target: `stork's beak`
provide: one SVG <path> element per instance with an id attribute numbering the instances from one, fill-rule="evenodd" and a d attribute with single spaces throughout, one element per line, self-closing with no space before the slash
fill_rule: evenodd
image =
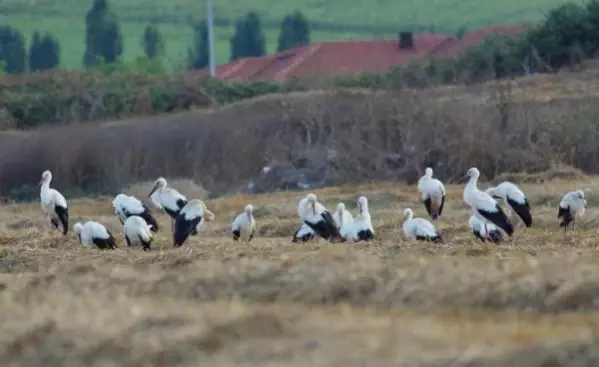
<path id="1" fill-rule="evenodd" d="M 157 189 L 158 187 L 158 184 L 155 184 L 152 189 L 148 195 L 149 198 Z"/>
<path id="2" fill-rule="evenodd" d="M 42 180 L 41 178 L 38 184 L 38 186 L 41 186 L 44 181 L 43 177 Z"/>
<path id="3" fill-rule="evenodd" d="M 463 176 L 458 182 L 458 183 L 462 184 L 467 182 L 469 180 L 469 176 L 467 175 Z"/>
<path id="4" fill-rule="evenodd" d="M 313 210 L 314 216 L 316 213 L 315 209 L 315 205 L 313 202 L 311 205 Z"/>

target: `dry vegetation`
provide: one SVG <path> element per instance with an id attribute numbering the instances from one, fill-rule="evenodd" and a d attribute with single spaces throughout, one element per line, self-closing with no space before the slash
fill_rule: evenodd
<path id="1" fill-rule="evenodd" d="M 564 174 L 547 174 L 543 183 L 522 183 L 534 208 L 535 228 L 519 230 L 515 242 L 499 246 L 478 243 L 465 227 L 469 212 L 462 200 L 462 186 L 449 186 L 445 216 L 436 223 L 448 241 L 441 246 L 406 241 L 400 234 L 401 210 L 410 205 L 421 217 L 425 212 L 414 186 L 378 184 L 329 188 L 315 191 L 330 209 L 341 199 L 355 213 L 358 195 L 368 195 L 378 240 L 370 244 L 332 244 L 322 241 L 293 245 L 289 239 L 299 223 L 295 205 L 304 192 L 249 196 L 239 195 L 206 201 L 218 217 L 180 249 L 171 248 L 169 231 L 160 231 L 150 253 L 126 248 L 117 218 L 112 214 L 111 197 L 71 200 L 71 221 L 94 219 L 106 224 L 116 235 L 121 248 L 111 252 L 79 247 L 71 233 L 67 239 L 50 230 L 37 204 L 6 205 L 0 210 L 0 358 L 5 366 L 194 366 L 201 365 L 222 366 L 520 366 L 524 367 L 594 365 L 599 361 L 595 337 L 599 327 L 598 216 L 596 186 L 599 180 L 575 172 L 575 179 Z M 564 191 L 580 188 L 586 190 L 590 208 L 574 234 L 565 236 L 556 226 L 556 205 Z M 249 246 L 236 243 L 227 235 L 231 219 L 248 202 L 255 204 L 259 235 Z M 166 214 L 158 215 L 163 228 L 169 228 Z M 142 185 L 127 191 L 142 195 Z"/>
<path id="2" fill-rule="evenodd" d="M 118 237 L 120 249 L 104 252 L 80 247 L 71 232 L 66 239 L 50 228 L 37 203 L 0 206 L 0 360 L 7 366 L 281 366 L 512 366 L 517 367 L 594 365 L 599 363 L 599 281 L 598 178 L 554 163 L 561 162 L 592 172 L 599 164 L 598 97 L 594 73 L 583 76 L 551 76 L 499 84 L 420 91 L 369 92 L 351 90 L 268 96 L 206 112 L 181 113 L 94 126 L 84 125 L 17 133 L 0 133 L 0 196 L 27 183 L 35 184 L 44 168 L 54 170 L 53 186 L 65 192 L 75 188 L 98 191 L 116 189 L 161 175 L 191 198 L 203 197 L 217 218 L 180 249 L 172 249 L 166 214 L 158 214 L 162 228 L 150 253 L 127 249 L 109 197 L 70 199 L 71 222 L 92 219 L 102 222 Z M 448 183 L 476 164 L 495 183 L 505 178 L 522 184 L 534 209 L 534 228 L 518 230 L 515 242 L 498 246 L 477 242 L 466 226 L 470 212 L 462 201 L 462 186 L 449 185 L 444 217 L 436 223 L 448 243 L 439 246 L 405 241 L 400 234 L 402 209 L 409 205 L 421 217 L 425 212 L 415 187 L 403 184 L 432 162 L 439 178 Z M 368 195 L 378 241 L 369 244 L 291 243 L 291 236 L 299 224 L 295 205 L 304 192 L 214 197 L 232 191 L 272 160 L 290 160 L 324 147 L 338 151 L 329 182 L 361 183 L 315 190 L 330 210 L 342 199 L 354 213 L 358 196 Z M 574 233 L 566 235 L 557 228 L 557 205 L 564 192 L 576 189 L 585 189 L 590 208 Z M 231 220 L 249 201 L 255 205 L 259 236 L 249 245 L 236 244 L 228 235 Z M 149 190 L 147 183 L 132 185 L 124 191 L 144 200 Z M 382 178 L 396 180 L 375 185 L 362 182 Z M 390 154 L 402 155 L 393 167 L 387 160 Z"/>
<path id="3" fill-rule="evenodd" d="M 4 196 L 26 183 L 36 184 L 41 171 L 48 168 L 55 172 L 56 183 L 66 191 L 75 189 L 90 192 L 115 192 L 124 185 L 160 176 L 185 177 L 200 183 L 214 194 L 230 193 L 256 175 L 264 165 L 272 160 L 293 161 L 316 150 L 332 149 L 337 152 L 335 165 L 326 178 L 328 183 L 362 183 L 375 179 L 404 179 L 409 182 L 418 176 L 424 166 L 433 164 L 436 171 L 451 181 L 472 165 L 478 166 L 487 178 L 503 172 L 542 172 L 557 161 L 591 172 L 599 166 L 599 102 L 597 72 L 579 74 L 533 77 L 515 81 L 465 87 L 450 87 L 420 91 L 384 91 L 348 90 L 297 92 L 286 95 L 270 95 L 229 105 L 212 111 L 199 111 L 140 118 L 117 123 L 77 125 L 18 134 L 0 133 L 0 195 Z M 391 165 L 388 157 L 395 157 Z"/>

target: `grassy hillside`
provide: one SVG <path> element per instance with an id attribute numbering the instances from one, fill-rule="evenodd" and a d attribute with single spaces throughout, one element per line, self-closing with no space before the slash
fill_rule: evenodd
<path id="1" fill-rule="evenodd" d="M 534 209 L 534 228 L 518 230 L 515 241 L 499 245 L 479 243 L 466 227 L 470 211 L 462 201 L 463 186 L 448 185 L 444 216 L 435 223 L 447 242 L 437 245 L 405 240 L 401 231 L 401 210 L 411 206 L 418 217 L 426 214 L 416 189 L 395 183 L 326 189 L 314 191 L 329 209 L 342 200 L 355 216 L 357 196 L 368 196 L 377 240 L 371 244 L 328 243 L 322 240 L 296 245 L 289 239 L 300 223 L 296 210 L 297 201 L 307 193 L 281 193 L 273 195 L 237 196 L 205 201 L 217 219 L 204 225 L 200 234 L 178 249 L 172 248 L 167 215 L 156 212 L 161 228 L 149 253 L 127 248 L 109 198 L 70 200 L 71 227 L 75 221 L 94 219 L 108 226 L 121 248 L 107 252 L 80 247 L 72 233 L 65 237 L 51 230 L 38 204 L 1 206 L 0 214 L 0 357 L 9 366 L 95 366 L 118 365 L 143 366 L 192 366 L 201 361 L 210 366 L 427 366 L 511 366 L 524 367 L 597 365 L 597 348 L 599 267 L 598 241 L 596 195 L 590 195 L 599 181 L 593 177 L 521 185 Z M 575 188 L 588 190 L 590 208 L 573 233 L 565 235 L 557 226 L 555 215 L 561 194 Z M 258 233 L 250 245 L 233 242 L 228 233 L 231 220 L 248 203 L 255 204 Z M 143 199 L 149 186 L 141 190 L 124 190 Z M 194 198 L 199 196 L 172 181 L 173 186 Z"/>
<path id="2" fill-rule="evenodd" d="M 399 29 L 406 27 L 422 30 L 445 32 L 454 32 L 463 27 L 474 29 L 492 24 L 539 20 L 547 10 L 566 1 L 562 0 L 542 0 L 497 2 L 492 0 L 472 1 L 440 0 L 426 2 L 411 0 L 382 0 L 365 2 L 360 0 L 309 1 L 285 0 L 275 2 L 264 0 L 228 1 L 216 0 L 215 5 L 215 14 L 219 28 L 217 32 L 217 62 L 226 62 L 229 57 L 229 39 L 232 33 L 231 22 L 251 9 L 263 15 L 270 52 L 275 50 L 279 22 L 287 13 L 296 9 L 302 10 L 314 24 L 316 30 L 313 34 L 313 40 L 354 39 L 380 37 L 394 37 Z M 191 36 L 188 24 L 189 18 L 202 19 L 205 15 L 204 1 L 176 0 L 168 2 L 157 2 L 153 0 L 133 0 L 128 2 L 112 1 L 112 5 L 123 21 L 127 58 L 132 59 L 141 53 L 140 40 L 144 28 L 151 20 L 160 24 L 167 39 L 167 53 L 172 64 L 179 64 L 184 60 Z M 16 26 L 29 36 L 34 30 L 49 31 L 58 36 L 62 44 L 64 65 L 72 68 L 80 66 L 83 52 L 83 18 L 92 1 L 72 0 L 42 0 L 38 1 L 20 0 L 5 0 L 0 3 L 0 23 Z"/>

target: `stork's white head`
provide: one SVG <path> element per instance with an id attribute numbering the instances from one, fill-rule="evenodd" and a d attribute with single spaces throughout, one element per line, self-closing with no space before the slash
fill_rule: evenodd
<path id="1" fill-rule="evenodd" d="M 480 174 L 479 170 L 475 167 L 473 167 L 469 169 L 466 174 L 466 175 L 458 182 L 463 183 L 472 179 L 476 179 L 475 180 L 479 178 Z"/>
<path id="2" fill-rule="evenodd" d="M 404 215 L 404 220 L 411 220 L 413 216 L 413 212 L 412 209 L 408 208 L 406 208 L 403 213 Z"/>
<path id="3" fill-rule="evenodd" d="M 339 202 L 341 203 L 338 203 L 337 207 L 337 211 L 340 212 L 342 212 L 345 208 L 345 204 L 343 202 Z"/>
<path id="4" fill-rule="evenodd" d="M 577 190 L 576 193 L 577 193 L 579 198 L 582 199 L 584 199 L 584 192 L 581 190 Z"/>
<path id="5" fill-rule="evenodd" d="M 167 185 L 166 179 L 162 177 L 159 177 L 155 182 L 155 183 L 152 189 L 148 195 L 149 198 L 156 190 L 160 190 L 161 191 L 165 189 Z"/>
<path id="6" fill-rule="evenodd" d="M 265 174 L 269 173 L 271 171 L 271 167 L 267 166 L 264 166 L 262 170 L 262 173 Z"/>
<path id="7" fill-rule="evenodd" d="M 433 171 L 431 167 L 427 167 L 425 170 L 425 174 L 424 176 L 428 178 L 432 178 L 433 174 Z"/>
<path id="8" fill-rule="evenodd" d="M 365 196 L 361 196 L 358 200 L 358 206 L 360 214 L 368 211 L 368 201 L 366 197 Z"/>
<path id="9" fill-rule="evenodd" d="M 50 171 L 48 170 L 47 170 L 42 173 L 41 179 L 39 183 L 40 186 L 45 183 L 49 184 L 52 179 L 52 175 Z"/>
<path id="10" fill-rule="evenodd" d="M 479 171 L 476 167 L 473 167 L 468 170 L 466 175 L 470 178 L 477 178 L 480 176 L 480 172 Z"/>
<path id="11" fill-rule="evenodd" d="M 253 205 L 249 204 L 245 206 L 245 212 L 248 217 L 251 217 L 253 213 Z"/>

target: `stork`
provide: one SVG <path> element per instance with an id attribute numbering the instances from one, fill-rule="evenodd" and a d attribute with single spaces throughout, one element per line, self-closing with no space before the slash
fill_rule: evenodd
<path id="1" fill-rule="evenodd" d="M 522 220 L 526 227 L 530 228 L 532 225 L 531 207 L 524 193 L 513 183 L 506 181 L 494 187 L 488 188 L 485 192 L 497 200 L 500 200 L 508 204 L 516 215 Z M 517 219 L 513 222 L 517 224 Z"/>
<path id="2" fill-rule="evenodd" d="M 318 202 L 315 194 L 311 193 L 300 201 L 298 208 L 298 213 L 303 222 L 309 226 L 322 238 L 331 240 L 335 238 L 340 238 L 340 234 L 330 213 L 322 204 Z"/>
<path id="3" fill-rule="evenodd" d="M 186 197 L 173 188 L 167 187 L 167 180 L 163 177 L 159 177 L 156 181 L 148 196 L 152 202 L 157 208 L 162 209 L 171 217 L 173 234 L 175 230 L 175 221 L 180 211 L 187 205 L 188 201 Z M 194 227 L 189 235 L 196 235 L 198 230 Z"/>
<path id="4" fill-rule="evenodd" d="M 178 247 L 182 246 L 189 236 L 195 231 L 197 227 L 204 223 L 205 219 L 209 221 L 214 220 L 214 214 L 207 209 L 203 201 L 198 199 L 194 199 L 189 201 L 180 211 L 175 219 L 175 230 L 173 236 L 173 246 Z"/>
<path id="5" fill-rule="evenodd" d="M 152 225 L 148 224 L 145 219 L 139 216 L 135 215 L 130 215 L 124 222 L 124 226 L 123 228 L 124 234 L 128 247 L 134 246 L 137 247 L 141 247 L 145 251 L 151 251 L 152 235 Z"/>
<path id="6" fill-rule="evenodd" d="M 427 220 L 423 218 L 413 218 L 413 210 L 407 207 L 404 211 L 404 221 L 402 224 L 402 228 L 404 233 L 408 238 L 423 241 L 427 241 L 439 243 L 443 242 L 441 235 L 437 231 L 435 227 L 432 223 Z"/>
<path id="7" fill-rule="evenodd" d="M 464 177 L 459 181 L 464 182 L 468 182 L 464 190 L 464 201 L 472 207 L 474 215 L 478 218 L 483 221 L 492 223 L 506 232 L 511 237 L 514 231 L 513 226 L 497 202 L 488 194 L 479 190 L 477 187 L 477 181 L 480 175 L 479 170 L 474 167 L 469 169 Z"/>
<path id="8" fill-rule="evenodd" d="M 112 203 L 115 209 L 115 213 L 119 218 L 121 225 L 125 223 L 126 219 L 132 216 L 138 216 L 145 220 L 146 223 L 151 226 L 152 232 L 157 232 L 159 228 L 156 220 L 147 206 L 135 197 L 123 194 L 118 194 L 115 198 Z"/>
<path id="9" fill-rule="evenodd" d="M 118 247 L 114 237 L 110 231 L 103 225 L 94 221 L 88 221 L 83 224 L 79 222 L 74 224 L 74 230 L 80 243 L 81 244 L 86 247 L 96 247 L 103 250 L 108 249 L 114 249 Z"/>
<path id="10" fill-rule="evenodd" d="M 424 176 L 421 177 L 418 183 L 418 189 L 422 194 L 421 198 L 430 217 L 434 220 L 438 219 L 441 216 L 444 205 L 445 197 L 445 189 L 443 183 L 437 179 L 432 177 L 433 173 L 432 167 L 426 167 Z"/>
<path id="11" fill-rule="evenodd" d="M 234 240 L 242 239 L 242 241 L 247 242 L 251 241 L 255 233 L 256 225 L 253 214 L 253 207 L 250 203 L 244 207 L 244 212 L 239 214 L 235 217 L 231 228 L 231 232 Z"/>
<path id="12" fill-rule="evenodd" d="M 577 190 L 575 191 L 567 192 L 560 201 L 559 206 L 558 214 L 559 226 L 564 228 L 564 233 L 566 232 L 568 227 L 571 225 L 573 226 L 577 216 L 580 217 L 584 215 L 586 208 L 587 203 L 584 196 L 584 192 L 581 190 Z"/>
<path id="13" fill-rule="evenodd" d="M 40 182 L 41 189 L 40 193 L 41 205 L 42 210 L 47 214 L 52 226 L 60 231 L 65 236 L 68 232 L 68 208 L 66 200 L 62 194 L 49 186 L 52 179 L 51 171 L 47 170 L 42 173 L 42 176 Z"/>

